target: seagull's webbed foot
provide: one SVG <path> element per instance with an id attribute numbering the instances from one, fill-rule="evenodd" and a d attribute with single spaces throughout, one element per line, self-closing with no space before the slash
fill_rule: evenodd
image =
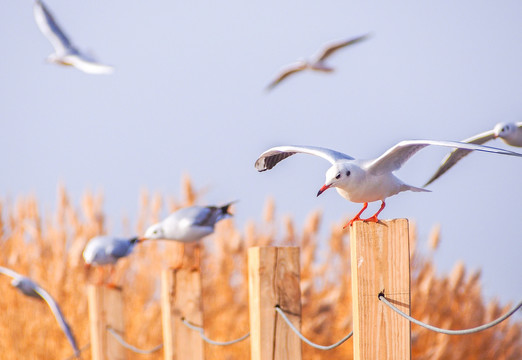
<path id="1" fill-rule="evenodd" d="M 368 204 L 369 203 L 365 202 L 362 209 L 359 212 L 356 216 L 346 223 L 343 227 L 343 229 L 345 229 L 350 226 L 352 226 L 353 223 L 358 220 L 364 220 L 360 218 L 360 216 L 364 211 L 367 208 Z"/>
<path id="2" fill-rule="evenodd" d="M 362 220 L 365 222 L 373 222 L 377 223 L 379 222 L 378 217 L 379 213 L 383 210 L 385 206 L 385 202 L 383 200 L 379 209 L 372 217 L 365 219 Z"/>

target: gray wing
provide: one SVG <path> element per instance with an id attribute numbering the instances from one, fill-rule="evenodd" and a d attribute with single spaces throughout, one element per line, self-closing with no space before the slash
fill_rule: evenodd
<path id="1" fill-rule="evenodd" d="M 452 167 L 459 161 L 471 152 L 473 150 L 459 149 L 455 149 L 444 158 L 440 166 L 433 176 L 432 176 L 424 186 L 425 187 L 430 184 L 442 175 Z M 495 138 L 493 130 L 490 130 L 461 141 L 464 142 L 474 144 L 481 145 Z"/>
<path id="2" fill-rule="evenodd" d="M 57 24 L 52 15 L 42 2 L 40 0 L 36 0 L 33 9 L 35 20 L 40 30 L 51 43 L 57 54 L 62 55 L 69 52 L 76 52 L 76 50 L 69 39 Z"/>
<path id="3" fill-rule="evenodd" d="M 306 69 L 307 65 L 305 62 L 295 62 L 297 63 L 291 64 L 280 72 L 276 78 L 267 86 L 267 90 L 271 90 L 272 89 L 289 76 L 296 73 Z"/>
<path id="4" fill-rule="evenodd" d="M 131 240 L 124 239 L 113 239 L 106 249 L 106 253 L 116 258 L 119 258 L 124 257 L 128 255 L 133 244 L 129 241 Z"/>
<path id="5" fill-rule="evenodd" d="M 518 156 L 522 157 L 522 154 L 510 151 L 487 146 L 478 145 L 467 143 L 451 141 L 423 140 L 408 140 L 400 142 L 396 145 L 388 150 L 378 158 L 370 162 L 367 166 L 368 171 L 376 175 L 397 170 L 412 156 L 417 152 L 426 146 L 433 145 L 458 148 L 469 150 L 474 150 L 513 156 Z"/>
<path id="6" fill-rule="evenodd" d="M 355 38 L 332 43 L 326 46 L 317 57 L 316 62 L 321 62 L 325 60 L 335 52 L 340 49 L 367 39 L 370 35 L 366 34 Z"/>
<path id="7" fill-rule="evenodd" d="M 332 150 L 324 148 L 311 146 L 282 146 L 274 147 L 262 153 L 255 163 L 255 167 L 259 172 L 272 169 L 279 162 L 297 153 L 303 153 L 318 156 L 328 161 L 333 164 L 340 160 L 354 160 L 354 158 L 342 153 Z"/>
<path id="8" fill-rule="evenodd" d="M 35 284 L 35 290 L 48 305 L 56 319 L 60 327 L 65 334 L 75 353 L 75 356 L 78 357 L 80 353 L 79 349 L 76 342 L 75 338 L 58 305 L 51 295 L 44 289 L 39 286 Z"/>

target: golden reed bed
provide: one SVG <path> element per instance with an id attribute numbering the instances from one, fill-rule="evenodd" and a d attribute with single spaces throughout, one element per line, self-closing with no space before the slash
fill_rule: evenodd
<path id="1" fill-rule="evenodd" d="M 330 235 L 326 240 L 317 237 L 322 214 L 315 212 L 311 214 L 302 229 L 296 229 L 291 218 L 275 218 L 274 202 L 268 199 L 261 223 L 249 222 L 243 230 L 236 227 L 233 219 L 222 221 L 218 226 L 215 234 L 205 239 L 202 254 L 203 292 L 213 296 L 204 298 L 205 325 L 207 336 L 217 340 L 231 340 L 248 332 L 248 319 L 246 273 L 246 249 L 255 245 L 297 245 L 301 247 L 302 291 L 302 332 L 313 341 L 325 345 L 335 342 L 351 330 L 351 299 L 349 238 L 341 223 L 331 225 Z M 80 204 L 71 204 L 66 191 L 60 187 L 55 213 L 40 214 L 37 201 L 32 197 L 20 197 L 12 204 L 0 200 L 0 264 L 33 278 L 51 293 L 59 303 L 77 338 L 80 347 L 89 342 L 89 333 L 85 284 L 87 280 L 81 255 L 87 239 L 106 232 L 102 195 L 84 194 Z M 437 275 L 431 257 L 417 253 L 415 245 L 417 238 L 413 229 L 411 236 L 412 268 L 412 316 L 439 327 L 456 329 L 473 327 L 490 321 L 508 310 L 510 304 L 487 303 L 481 295 L 480 272 L 468 273 L 462 263 L 456 264 L 452 272 L 444 276 Z M 159 295 L 160 269 L 173 263 L 180 252 L 180 245 L 163 241 L 144 243 L 128 258 L 118 262 L 116 276 L 124 290 L 126 331 L 125 338 L 135 346 L 148 349 L 162 342 Z M 73 353 L 46 304 L 24 296 L 10 286 L 8 277 L 0 277 L 0 359 L 64 359 Z M 412 326 L 412 359 L 469 359 L 522 360 L 522 323 L 510 319 L 489 330 L 474 335 L 454 336 L 436 334 L 417 326 Z M 188 177 L 184 184 L 184 202 L 163 201 L 159 195 L 142 194 L 140 213 L 135 227 L 124 225 L 130 235 L 143 232 L 146 226 L 158 220 L 162 206 L 170 210 L 196 202 L 197 196 Z M 249 340 L 234 345 L 221 347 L 206 345 L 207 359 L 249 359 Z M 303 359 L 352 359 L 352 340 L 333 350 L 325 352 L 303 345 Z M 141 355 L 128 352 L 128 359 L 163 359 L 163 351 L 150 355 Z M 439 239 L 436 227 L 429 241 L 432 249 L 436 249 Z M 90 350 L 81 353 L 84 359 L 90 358 Z"/>

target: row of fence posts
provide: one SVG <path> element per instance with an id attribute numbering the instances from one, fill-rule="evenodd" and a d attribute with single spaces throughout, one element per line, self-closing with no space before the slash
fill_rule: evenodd
<path id="1" fill-rule="evenodd" d="M 353 338 L 354 360 L 389 359 L 411 359 L 411 323 L 384 306 L 377 297 L 383 292 L 391 302 L 404 312 L 410 314 L 410 279 L 408 222 L 405 218 L 377 223 L 355 222 L 350 231 L 352 299 L 353 309 Z M 300 260 L 298 247 L 253 247 L 248 249 L 248 275 L 251 360 L 301 360 L 302 345 L 306 347 L 274 309 L 278 305 L 288 316 L 295 327 L 301 328 Z M 164 358 L 170 360 L 203 360 L 205 356 L 205 344 L 199 333 L 182 324 L 182 318 L 193 324 L 203 327 L 202 290 L 200 272 L 192 269 L 166 270 L 161 273 L 161 298 Z M 92 360 L 118 360 L 126 358 L 126 350 L 106 329 L 111 328 L 124 337 L 123 300 L 121 290 L 99 286 L 90 285 L 88 291 Z"/>

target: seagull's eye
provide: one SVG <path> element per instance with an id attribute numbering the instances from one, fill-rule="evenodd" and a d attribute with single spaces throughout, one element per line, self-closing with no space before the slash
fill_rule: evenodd
<path id="1" fill-rule="evenodd" d="M 340 175 L 342 174 L 338 173 L 335 178 L 338 179 L 342 176 Z"/>
<path id="2" fill-rule="evenodd" d="M 346 176 L 350 176 L 351 172 L 349 170 L 346 172 Z"/>

